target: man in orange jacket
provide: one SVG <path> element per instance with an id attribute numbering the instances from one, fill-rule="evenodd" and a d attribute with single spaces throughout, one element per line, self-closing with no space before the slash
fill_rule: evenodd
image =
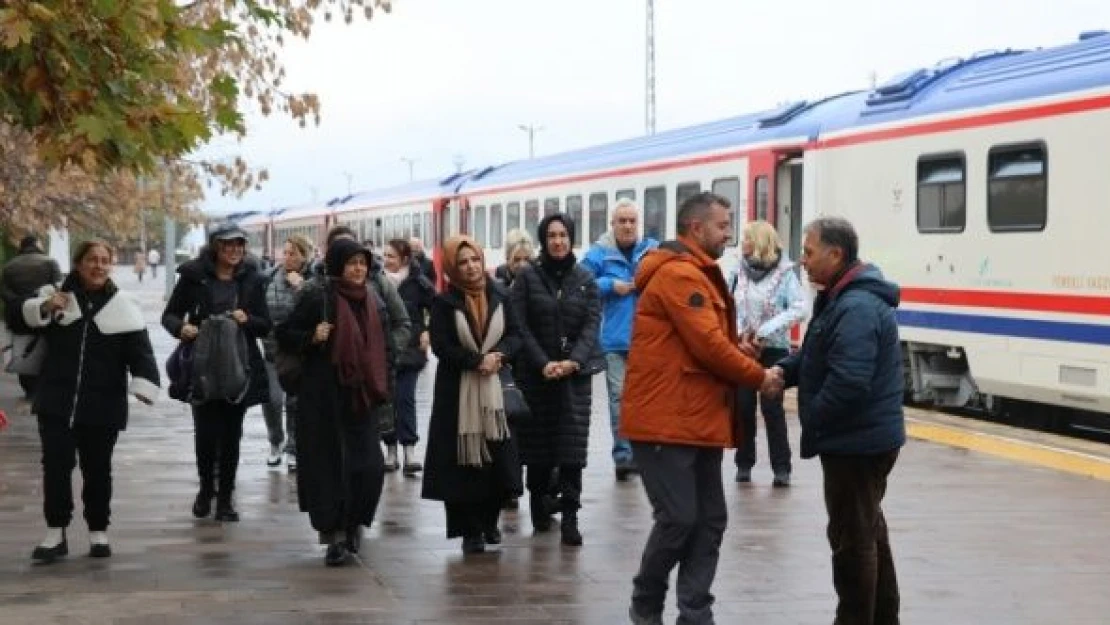
<path id="1" fill-rule="evenodd" d="M 621 435 L 632 442 L 634 457 L 654 513 L 655 523 L 644 550 L 640 571 L 635 578 L 630 617 L 635 625 L 661 624 L 670 571 L 679 565 L 676 587 L 680 623 L 713 624 L 711 586 L 717 567 L 719 548 L 728 519 L 721 474 L 723 449 L 737 447 L 742 436 L 736 412 L 736 386 L 754 387 L 768 393 L 778 392 L 781 382 L 740 349 L 733 303 L 717 260 L 721 257 L 732 230 L 728 200 L 705 191 L 684 201 L 677 215 L 678 240 L 666 242 L 643 258 L 634 282 L 641 295 L 634 322 L 623 397 Z"/>

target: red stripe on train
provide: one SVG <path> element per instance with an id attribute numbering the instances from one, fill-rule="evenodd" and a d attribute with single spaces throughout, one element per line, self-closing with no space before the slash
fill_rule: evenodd
<path id="1" fill-rule="evenodd" d="M 1082 314 L 1110 315 L 1110 298 L 1106 297 L 1018 292 L 963 290 L 910 287 L 904 287 L 901 291 L 902 302 L 1003 309 Z"/>

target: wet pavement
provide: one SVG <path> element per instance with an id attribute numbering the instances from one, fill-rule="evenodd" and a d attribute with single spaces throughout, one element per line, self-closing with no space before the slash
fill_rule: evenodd
<path id="1" fill-rule="evenodd" d="M 637 480 L 618 484 L 612 476 L 603 377 L 596 378 L 595 415 L 581 517 L 584 547 L 561 547 L 557 531 L 533 537 L 525 508 L 503 515 L 504 545 L 489 554 L 463 557 L 458 541 L 446 541 L 442 507 L 419 499 L 420 479 L 389 474 L 377 520 L 368 534 L 357 566 L 327 569 L 306 516 L 297 511 L 294 482 L 285 471 L 266 468 L 266 431 L 259 409 L 248 413 L 237 493 L 240 524 L 194 520 L 189 511 L 196 488 L 191 421 L 186 407 L 163 397 L 152 409 L 133 402 L 131 424 L 116 446 L 112 536 L 113 556 L 107 560 L 91 560 L 79 501 L 69 533 L 70 557 L 50 566 L 32 566 L 28 554 L 44 534 L 37 429 L 11 375 L 0 375 L 0 404 L 13 423 L 0 437 L 0 624 L 55 623 L 192 625 L 217 623 L 318 624 L 510 623 L 625 624 L 630 585 L 651 520 L 649 506 Z M 901 585 L 904 624 L 1103 624 L 1110 621 L 1110 540 L 1110 483 L 927 442 L 910 441 L 894 470 L 885 507 Z M 718 623 L 830 624 L 834 605 L 818 463 L 795 459 L 794 486 L 773 490 L 762 439 L 754 485 L 736 485 L 728 462 L 725 471 L 730 517 L 715 587 Z M 174 345 L 158 325 L 162 280 L 136 285 L 130 271 L 118 271 L 117 280 L 143 297 L 160 361 Z M 425 430 L 431 379 L 421 380 L 421 429 Z M 665 619 L 676 617 L 672 592 Z M 791 416 L 792 442 L 797 440 L 796 422 Z"/>

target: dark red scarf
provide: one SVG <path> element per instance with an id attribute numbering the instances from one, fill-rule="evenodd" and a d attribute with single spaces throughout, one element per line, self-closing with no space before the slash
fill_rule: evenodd
<path id="1" fill-rule="evenodd" d="M 336 328 L 332 343 L 331 362 L 335 368 L 339 385 L 353 393 L 355 408 L 362 412 L 389 398 L 388 372 L 386 354 L 386 340 L 374 298 L 370 297 L 367 285 L 352 285 L 342 280 L 336 280 Z M 352 302 L 361 302 L 361 324 Z"/>

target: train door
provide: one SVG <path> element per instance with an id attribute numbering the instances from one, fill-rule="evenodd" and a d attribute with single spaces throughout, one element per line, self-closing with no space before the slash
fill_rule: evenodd
<path id="1" fill-rule="evenodd" d="M 775 212 L 770 221 L 776 226 L 781 240 L 787 248 L 789 258 L 797 262 L 801 255 L 803 221 L 803 186 L 804 176 L 803 157 L 799 154 L 782 160 L 778 165 L 776 177 Z"/>

